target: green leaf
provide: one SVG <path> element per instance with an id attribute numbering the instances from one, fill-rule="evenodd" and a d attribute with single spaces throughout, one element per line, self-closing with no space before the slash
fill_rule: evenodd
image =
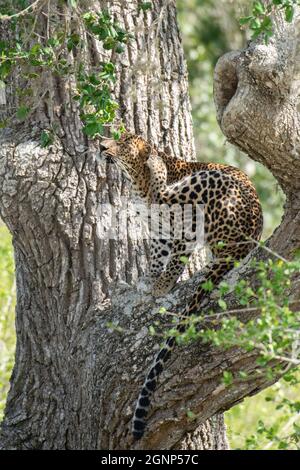
<path id="1" fill-rule="evenodd" d="M 36 66 L 41 66 L 46 64 L 43 61 L 35 59 L 30 59 L 30 61 L 29 61 L 31 65 Z"/>
<path id="2" fill-rule="evenodd" d="M 224 241 L 219 241 L 216 246 L 217 249 L 223 249 L 226 245 Z"/>
<path id="3" fill-rule="evenodd" d="M 189 263 L 189 258 L 186 256 L 181 256 L 180 259 L 181 262 L 186 265 L 187 264 Z"/>
<path id="4" fill-rule="evenodd" d="M 96 17 L 94 13 L 92 12 L 87 12 L 83 14 L 82 17 L 85 21 L 90 22 L 95 21 L 96 19 Z"/>
<path id="5" fill-rule="evenodd" d="M 239 371 L 239 375 L 241 379 L 247 379 L 248 377 L 248 373 L 244 371 Z"/>
<path id="6" fill-rule="evenodd" d="M 17 119 L 22 120 L 24 120 L 27 116 L 30 110 L 31 109 L 26 106 L 20 106 L 17 111 L 16 114 Z"/>
<path id="7" fill-rule="evenodd" d="M 205 291 L 209 292 L 213 290 L 214 286 L 213 282 L 210 280 L 208 280 L 201 284 L 201 286 Z"/>
<path id="8" fill-rule="evenodd" d="M 37 44 L 34 44 L 31 48 L 29 52 L 30 55 L 34 56 L 38 55 L 41 51 L 41 45 L 39 43 L 35 43 Z"/>
<path id="9" fill-rule="evenodd" d="M 155 328 L 151 325 L 149 327 L 149 332 L 151 336 L 153 336 L 157 333 L 156 332 Z"/>
<path id="10" fill-rule="evenodd" d="M 121 132 L 118 130 L 113 130 L 112 132 L 113 138 L 114 140 L 119 141 L 121 136 Z"/>
<path id="11" fill-rule="evenodd" d="M 119 53 L 123 53 L 125 49 L 123 45 L 121 43 L 117 43 L 116 47 L 115 48 L 115 52 Z"/>
<path id="12" fill-rule="evenodd" d="M 39 74 L 34 72 L 29 72 L 31 73 L 24 74 L 24 77 L 28 79 L 34 79 L 39 77 Z"/>
<path id="13" fill-rule="evenodd" d="M 260 33 L 261 22 L 260 19 L 256 18 L 253 18 L 250 22 L 250 28 L 253 30 L 259 30 Z"/>
<path id="14" fill-rule="evenodd" d="M 62 43 L 61 38 L 60 40 L 56 37 L 57 38 L 53 37 L 55 38 L 50 38 L 47 42 L 47 44 L 53 48 L 60 46 Z"/>
<path id="15" fill-rule="evenodd" d="M 53 135 L 50 131 L 44 130 L 43 130 L 41 134 L 40 139 L 42 147 L 47 147 L 52 144 L 54 140 L 54 136 Z"/>
<path id="16" fill-rule="evenodd" d="M 278 449 L 282 450 L 287 449 L 289 448 L 287 447 L 289 447 L 287 442 L 283 441 L 280 441 L 279 446 L 278 444 Z"/>
<path id="17" fill-rule="evenodd" d="M 0 121 L 0 129 L 2 129 L 6 127 L 7 127 L 9 121 L 7 120 L 9 119 L 5 119 L 5 120 Z"/>
<path id="18" fill-rule="evenodd" d="M 98 134 L 102 134 L 103 132 L 103 126 L 101 123 L 94 121 L 96 122 L 91 122 L 87 124 L 83 127 L 83 132 L 88 136 L 92 137 Z"/>
<path id="19" fill-rule="evenodd" d="M 187 417 L 191 420 L 197 419 L 195 418 L 197 417 L 195 413 L 190 410 L 188 410 L 186 414 L 187 414 Z"/>
<path id="20" fill-rule="evenodd" d="M 227 386 L 231 385 L 233 381 L 233 376 L 231 372 L 229 371 L 224 371 L 223 374 L 223 383 Z"/>
<path id="21" fill-rule="evenodd" d="M 11 61 L 8 60 L 0 64 L 0 80 L 4 80 L 8 76 L 11 71 L 12 65 Z"/>
<path id="22" fill-rule="evenodd" d="M 272 27 L 272 23 L 271 18 L 267 16 L 268 17 L 265 17 L 261 24 L 261 28 L 264 30 L 270 29 Z"/>
<path id="23" fill-rule="evenodd" d="M 248 17 L 241 17 L 239 20 L 240 25 L 244 25 L 250 22 L 250 20 L 254 17 L 250 16 L 246 16 Z"/>
<path id="24" fill-rule="evenodd" d="M 153 5 L 152 6 L 152 2 L 143 2 L 139 5 L 138 9 L 139 11 L 143 10 L 141 11 L 146 11 L 150 9 L 152 9 Z"/>
<path id="25" fill-rule="evenodd" d="M 225 311 L 227 309 L 227 305 L 225 301 L 223 299 L 219 299 L 218 301 L 218 305 L 220 306 L 223 311 Z"/>
<path id="26" fill-rule="evenodd" d="M 253 12 L 254 14 L 258 14 L 261 15 L 265 13 L 265 8 L 263 4 L 262 5 L 261 1 L 255 1 L 253 7 Z"/>
<path id="27" fill-rule="evenodd" d="M 114 38 L 108 37 L 103 44 L 103 48 L 106 50 L 111 50 L 113 49 L 115 45 L 115 41 Z"/>
<path id="28" fill-rule="evenodd" d="M 292 22 L 294 15 L 294 7 L 291 5 L 287 5 L 285 9 L 285 17 L 286 21 L 290 23 L 291 22 Z"/>
<path id="29" fill-rule="evenodd" d="M 219 284 L 219 288 L 220 296 L 222 296 L 229 292 L 230 288 L 229 284 L 227 282 L 223 281 Z"/>
<path id="30" fill-rule="evenodd" d="M 67 43 L 67 48 L 69 52 L 74 48 L 78 46 L 80 42 L 80 36 L 78 34 L 74 33 L 68 38 Z"/>
<path id="31" fill-rule="evenodd" d="M 106 325 L 107 328 L 112 330 L 116 332 L 123 333 L 124 331 L 124 329 L 115 322 L 107 322 Z"/>

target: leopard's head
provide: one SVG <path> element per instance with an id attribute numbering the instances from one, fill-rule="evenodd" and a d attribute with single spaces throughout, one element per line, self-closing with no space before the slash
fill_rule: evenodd
<path id="1" fill-rule="evenodd" d="M 113 139 L 105 139 L 101 141 L 102 155 L 117 164 L 122 171 L 127 175 L 132 182 L 135 188 L 142 196 L 146 197 L 149 187 L 149 168 L 147 165 L 147 161 L 152 150 L 152 146 L 140 136 L 128 133 L 124 133 L 121 138 L 117 141 Z"/>

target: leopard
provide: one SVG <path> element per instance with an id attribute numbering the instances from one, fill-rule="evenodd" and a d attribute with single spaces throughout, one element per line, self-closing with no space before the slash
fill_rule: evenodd
<path id="1" fill-rule="evenodd" d="M 106 139 L 101 142 L 104 156 L 118 165 L 130 179 L 134 190 L 149 205 L 154 203 L 169 207 L 188 204 L 195 208 L 200 204 L 204 214 L 204 223 L 205 245 L 209 248 L 211 255 L 210 261 L 202 270 L 201 282 L 184 309 L 178 316 L 177 332 L 182 335 L 187 327 L 187 322 L 180 321 L 194 315 L 199 315 L 207 294 L 205 285 L 208 281 L 213 287 L 217 287 L 227 273 L 234 267 L 235 263 L 244 259 L 253 249 L 260 240 L 263 228 L 263 217 L 262 208 L 255 187 L 247 175 L 238 168 L 220 163 L 183 160 L 159 149 L 139 135 L 125 133 L 120 140 Z M 190 257 L 192 250 L 187 250 L 187 243 L 186 239 L 165 238 L 162 233 L 161 238 L 155 236 L 150 248 L 150 272 L 153 283 L 153 292 L 160 296 L 169 292 L 175 285 L 186 266 L 185 259 Z M 162 373 L 176 343 L 176 335 L 168 337 L 152 363 L 138 397 L 132 422 L 132 435 L 135 440 L 141 439 L 145 431 L 152 397 L 157 387 L 159 377 Z M 192 229 L 195 222 L 192 215 L 191 223 Z"/>

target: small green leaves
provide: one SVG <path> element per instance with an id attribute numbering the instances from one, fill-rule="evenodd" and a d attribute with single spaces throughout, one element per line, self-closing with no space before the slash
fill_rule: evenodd
<path id="1" fill-rule="evenodd" d="M 40 137 L 41 145 L 41 146 L 45 148 L 52 144 L 54 140 L 54 138 L 53 133 L 47 130 L 43 130 Z"/>
<path id="2" fill-rule="evenodd" d="M 294 9 L 293 5 L 287 5 L 285 9 L 285 18 L 287 22 L 292 22 L 294 15 Z"/>
<path id="3" fill-rule="evenodd" d="M 30 110 L 27 106 L 20 106 L 17 111 L 16 115 L 17 119 L 21 120 L 25 120 Z"/>
<path id="4" fill-rule="evenodd" d="M 227 244 L 223 241 L 218 241 L 217 245 L 216 243 L 216 247 L 218 250 L 222 250 L 226 245 Z"/>
<path id="5" fill-rule="evenodd" d="M 13 62 L 8 59 L 4 60 L 6 61 L 1 62 L 1 57 L 0 59 L 0 80 L 5 80 L 8 76 L 10 73 L 12 68 Z"/>
<path id="6" fill-rule="evenodd" d="M 239 20 L 240 25 L 248 25 L 250 30 L 252 31 L 252 38 L 255 38 L 262 34 L 266 42 L 273 34 L 273 24 L 271 19 L 271 15 L 275 12 L 276 9 L 284 10 L 286 22 L 292 22 L 294 15 L 294 9 L 295 5 L 300 5 L 300 0 L 272 0 L 272 3 L 265 4 L 260 0 L 253 2 L 252 9 L 252 15 L 247 16 L 243 17 Z"/>
<path id="7" fill-rule="evenodd" d="M 224 281 L 222 281 L 219 285 L 219 293 L 221 297 L 228 293 L 230 289 L 230 287 L 228 283 Z"/>
<path id="8" fill-rule="evenodd" d="M 283 380 L 288 383 L 294 385 L 299 383 L 296 378 L 295 375 L 294 371 L 290 370 L 292 371 L 287 372 L 283 377 Z"/>
<path id="9" fill-rule="evenodd" d="M 122 133 L 118 130 L 112 130 L 112 133 L 113 139 L 117 141 L 120 140 Z"/>
<path id="10" fill-rule="evenodd" d="M 189 258 L 186 256 L 181 256 L 180 259 L 181 262 L 186 265 L 189 263 Z"/>
<path id="11" fill-rule="evenodd" d="M 100 121 L 99 123 L 96 118 L 92 117 L 90 119 L 92 120 L 88 121 L 88 118 L 85 116 L 84 118 L 86 122 L 86 123 L 83 128 L 83 132 L 88 136 L 90 137 L 94 137 L 97 135 L 101 135 L 103 132 L 103 125 Z"/>
<path id="12" fill-rule="evenodd" d="M 86 12 L 83 16 L 87 29 L 101 41 L 105 50 L 113 50 L 118 53 L 124 52 L 124 46 L 133 36 L 122 28 L 121 28 L 119 24 L 113 20 L 108 10 L 104 10 L 101 12 Z"/>
<path id="13" fill-rule="evenodd" d="M 152 6 L 152 2 L 141 2 L 138 7 L 138 10 L 141 11 L 146 11 L 152 9 L 153 5 Z"/>
<path id="14" fill-rule="evenodd" d="M 226 311 L 227 310 L 227 306 L 226 302 L 222 299 L 219 299 L 218 302 L 218 304 L 223 311 Z"/>
<path id="15" fill-rule="evenodd" d="M 240 370 L 242 371 L 239 371 L 239 375 L 238 373 L 239 377 L 243 380 L 246 380 L 248 377 L 248 373 L 244 371 Z"/>
<path id="16" fill-rule="evenodd" d="M 223 382 L 225 386 L 230 386 L 232 384 L 233 380 L 233 376 L 231 372 L 229 371 L 224 371 L 223 374 Z"/>
<path id="17" fill-rule="evenodd" d="M 85 71 L 85 66 L 80 63 L 79 67 L 68 59 L 68 54 L 73 52 L 82 46 L 82 36 L 78 33 L 59 30 L 43 43 L 39 41 L 30 41 L 27 48 L 20 39 L 13 45 L 5 40 L 0 40 L 0 81 L 6 79 L 17 64 L 25 65 L 27 69 L 24 78 L 31 80 L 38 79 L 42 69 L 48 69 L 53 73 L 63 76 L 76 73 L 77 77 L 77 92 L 73 98 L 79 103 L 80 113 L 83 124 L 83 131 L 87 136 L 92 137 L 103 134 L 104 126 L 111 124 L 115 118 L 118 105 L 112 97 L 112 85 L 116 82 L 115 65 L 109 61 L 101 63 L 98 71 L 94 70 Z M 88 33 L 103 43 L 104 49 L 120 54 L 124 52 L 125 46 L 132 37 L 130 33 L 123 29 L 112 17 L 108 9 L 100 12 L 86 12 L 82 17 Z M 17 120 L 23 121 L 28 117 L 30 106 L 21 105 L 16 113 Z M 41 142 L 43 146 L 48 146 L 51 142 L 50 134 L 43 132 L 41 136 Z M 123 132 L 121 125 L 118 129 L 111 131 L 117 141 Z M 77 0 L 68 0 L 68 5 L 75 10 L 79 4 Z"/>
<path id="18" fill-rule="evenodd" d="M 68 5 L 72 8 L 76 8 L 77 6 L 77 0 L 68 0 Z"/>
<path id="19" fill-rule="evenodd" d="M 151 336 L 155 336 L 156 332 L 156 331 L 153 325 L 150 325 L 148 329 L 149 333 Z"/>
<path id="20" fill-rule="evenodd" d="M 264 14 L 266 11 L 264 6 L 262 2 L 260 1 L 255 1 L 253 5 L 253 14 L 260 15 Z"/>
<path id="21" fill-rule="evenodd" d="M 214 286 L 213 282 L 210 280 L 207 281 L 201 284 L 201 286 L 205 291 L 210 292 L 213 290 Z"/>
<path id="22" fill-rule="evenodd" d="M 245 17 L 241 17 L 239 20 L 239 24 L 241 25 L 245 25 L 251 21 L 252 20 L 252 16 L 247 16 Z"/>
<path id="23" fill-rule="evenodd" d="M 115 118 L 118 105 L 113 99 L 111 91 L 111 85 L 116 81 L 115 66 L 112 62 L 101 62 L 99 73 L 87 73 L 81 68 L 78 74 L 78 78 L 77 95 L 73 98 L 78 101 L 81 112 L 81 118 L 84 125 L 83 132 L 90 137 L 94 137 L 103 134 L 104 126 L 113 122 Z M 84 22 L 87 28 L 98 40 L 102 42 L 104 50 L 112 50 L 117 53 L 121 53 L 125 50 L 124 46 L 128 41 L 133 36 L 120 27 L 118 23 L 113 20 L 108 10 L 104 10 L 100 13 L 92 12 L 88 12 L 83 15 Z M 121 125 L 118 130 L 112 129 L 112 135 L 115 140 L 119 140 L 125 129 Z M 76 46 L 79 38 L 75 37 L 75 42 L 73 37 L 70 47 Z"/>
<path id="24" fill-rule="evenodd" d="M 118 104 L 113 100 L 110 89 L 110 83 L 115 82 L 115 66 L 110 62 L 105 63 L 101 63 L 101 69 L 99 73 L 86 74 L 85 72 L 81 70 L 78 77 L 77 95 L 73 98 L 79 102 L 79 106 L 81 110 L 81 118 L 84 124 L 83 132 L 90 137 L 103 134 L 104 125 L 113 122 Z"/>
<path id="25" fill-rule="evenodd" d="M 75 48 L 80 44 L 80 36 L 76 33 L 74 33 L 68 37 L 67 42 L 67 48 L 69 52 L 73 50 Z"/>
<path id="26" fill-rule="evenodd" d="M 124 132 L 126 132 L 126 129 L 123 123 L 121 123 L 118 127 L 117 129 L 112 128 L 111 130 L 112 136 L 116 141 L 120 140 L 121 137 Z"/>
<path id="27" fill-rule="evenodd" d="M 0 120 L 0 129 L 2 129 L 6 127 L 7 127 L 9 120 L 7 119 L 3 119 L 5 120 Z"/>
<path id="28" fill-rule="evenodd" d="M 159 312 L 161 314 L 165 314 L 167 310 L 165 307 L 160 307 Z"/>
<path id="29" fill-rule="evenodd" d="M 188 410 L 186 414 L 187 414 L 188 419 L 193 421 L 194 420 L 198 417 L 197 416 L 193 411 L 189 410 Z"/>
<path id="30" fill-rule="evenodd" d="M 119 325 L 115 322 L 107 322 L 106 325 L 107 328 L 115 332 L 122 333 L 124 333 L 124 328 Z"/>

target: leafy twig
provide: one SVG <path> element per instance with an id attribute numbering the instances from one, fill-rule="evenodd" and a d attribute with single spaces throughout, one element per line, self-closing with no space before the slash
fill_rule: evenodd
<path id="1" fill-rule="evenodd" d="M 45 0 L 36 0 L 36 1 L 27 7 L 23 10 L 17 13 L 10 15 L 1 15 L 0 13 L 0 21 L 10 21 L 11 19 L 15 19 L 15 18 L 24 16 L 30 12 L 31 10 L 32 12 L 39 6 L 37 5 L 45 3 Z"/>

